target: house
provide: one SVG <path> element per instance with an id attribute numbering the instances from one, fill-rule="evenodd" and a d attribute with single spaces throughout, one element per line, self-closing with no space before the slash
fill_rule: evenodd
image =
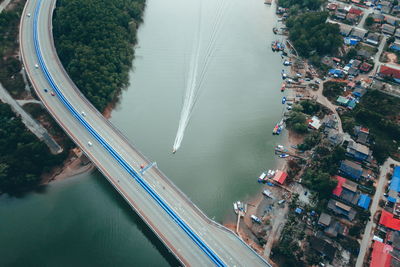
<path id="1" fill-rule="evenodd" d="M 353 98 L 351 98 L 347 105 L 347 108 L 351 110 L 355 108 L 357 104 L 357 100 Z"/>
<path id="2" fill-rule="evenodd" d="M 318 117 L 315 116 L 314 115 L 310 121 L 309 120 L 308 127 L 312 129 L 317 130 L 321 127 L 321 123 Z"/>
<path id="3" fill-rule="evenodd" d="M 370 209 L 369 208 L 369 204 L 370 206 L 371 199 L 368 195 L 364 194 L 361 194 L 357 204 L 358 206 L 366 210 Z"/>
<path id="4" fill-rule="evenodd" d="M 334 177 L 338 182 L 337 187 L 333 190 L 332 194 L 338 198 L 349 204 L 355 205 L 359 202 L 360 195 L 357 191 L 357 184 L 354 182 L 340 176 L 336 176 Z"/>
<path id="5" fill-rule="evenodd" d="M 353 67 L 350 67 L 348 71 L 347 70 L 348 75 L 350 75 L 354 77 L 358 76 L 359 72 L 359 70 Z"/>
<path id="6" fill-rule="evenodd" d="M 397 26 L 398 22 L 398 20 L 392 17 L 387 16 L 386 18 L 385 16 L 385 21 L 386 23 L 391 25 L 393 26 Z"/>
<path id="7" fill-rule="evenodd" d="M 358 49 L 357 51 L 357 55 L 358 55 L 366 59 L 370 59 L 375 53 L 372 52 L 368 50 L 364 49 Z"/>
<path id="8" fill-rule="evenodd" d="M 396 29 L 395 33 L 395 37 L 398 38 L 400 38 L 400 28 L 399 28 L 397 29 Z"/>
<path id="9" fill-rule="evenodd" d="M 287 173 L 282 171 L 278 170 L 275 175 L 273 179 L 276 182 L 280 184 L 284 184 L 285 181 L 288 175 Z"/>
<path id="10" fill-rule="evenodd" d="M 333 113 L 332 115 L 328 115 L 325 117 L 325 121 L 324 124 L 326 128 L 336 129 L 337 125 L 337 120 L 335 115 Z M 327 131 L 326 134 L 328 133 Z"/>
<path id="11" fill-rule="evenodd" d="M 370 154 L 371 153 L 369 148 L 366 146 L 358 143 L 354 141 L 349 141 L 349 144 L 348 144 L 346 153 L 347 155 L 352 157 L 356 160 L 363 161 L 367 160 Z"/>
<path id="12" fill-rule="evenodd" d="M 346 37 L 349 35 L 353 28 L 351 26 L 341 23 L 343 24 L 339 24 L 340 34 Z"/>
<path id="13" fill-rule="evenodd" d="M 374 23 L 383 23 L 384 19 L 385 19 L 384 15 L 375 13 L 374 13 L 370 16 L 374 19 Z"/>
<path id="14" fill-rule="evenodd" d="M 351 67 L 358 69 L 360 67 L 361 63 L 361 61 L 356 59 L 351 59 L 353 60 L 350 60 L 349 64 L 351 64 Z"/>
<path id="15" fill-rule="evenodd" d="M 342 70 L 338 69 L 331 69 L 330 71 L 329 69 L 329 74 L 336 78 L 343 78 L 344 76 L 344 72 Z"/>
<path id="16" fill-rule="evenodd" d="M 400 51 L 400 41 L 397 41 L 396 39 L 396 41 L 392 43 L 389 47 L 390 49 L 396 51 Z"/>
<path id="17" fill-rule="evenodd" d="M 387 24 L 383 24 L 381 28 L 382 33 L 389 34 L 389 35 L 393 35 L 395 32 L 395 27 L 391 25 Z"/>
<path id="18" fill-rule="evenodd" d="M 377 241 L 374 241 L 373 248 L 371 256 L 371 261 L 369 266 L 372 267 L 389 267 L 391 266 L 392 258 L 391 251 L 392 253 L 393 249 L 390 245 Z"/>
<path id="19" fill-rule="evenodd" d="M 357 39 L 362 40 L 365 36 L 367 34 L 367 30 L 362 29 L 357 27 L 354 27 L 351 33 L 351 36 L 355 38 L 359 38 Z"/>
<path id="20" fill-rule="evenodd" d="M 355 98 L 359 99 L 365 94 L 367 90 L 365 88 L 361 87 L 358 87 L 354 89 L 352 93 L 352 94 Z"/>
<path id="21" fill-rule="evenodd" d="M 381 11 L 382 13 L 389 14 L 391 13 L 391 7 L 387 6 L 382 6 Z"/>
<path id="22" fill-rule="evenodd" d="M 359 70 L 362 72 L 369 72 L 371 70 L 372 66 L 372 65 L 366 62 L 363 62 L 360 67 Z"/>
<path id="23" fill-rule="evenodd" d="M 339 10 L 336 10 L 335 14 L 333 15 L 338 19 L 345 20 L 347 15 L 347 14 Z"/>
<path id="24" fill-rule="evenodd" d="M 333 211 L 335 214 L 340 215 L 346 218 L 351 221 L 354 219 L 357 213 L 356 210 L 355 210 L 349 206 L 341 202 L 334 199 L 330 199 L 328 203 L 327 208 Z"/>
<path id="25" fill-rule="evenodd" d="M 329 236 L 332 237 L 336 238 L 339 235 L 345 237 L 343 236 L 347 236 L 348 232 L 348 227 L 342 223 L 336 220 L 332 220 L 329 226 L 324 229 L 324 233 Z"/>
<path id="26" fill-rule="evenodd" d="M 330 143 L 334 146 L 335 146 L 339 145 L 343 143 L 343 134 L 339 133 L 340 132 L 334 129 L 329 129 L 327 132 L 327 138 Z"/>
<path id="27" fill-rule="evenodd" d="M 343 96 L 339 96 L 336 101 L 339 105 L 343 106 L 347 106 L 347 105 L 349 101 L 349 99 Z"/>
<path id="28" fill-rule="evenodd" d="M 400 83 L 400 70 L 396 69 L 383 65 L 381 65 L 379 70 L 378 72 L 378 76 L 382 78 L 392 78 L 395 82 Z"/>
<path id="29" fill-rule="evenodd" d="M 323 256 L 327 258 L 329 261 L 333 260 L 335 255 L 336 249 L 331 244 L 324 240 L 316 237 L 315 236 L 311 236 L 310 239 L 310 244 L 311 248 L 312 248 L 318 252 Z"/>
<path id="30" fill-rule="evenodd" d="M 391 213 L 385 210 L 382 210 L 382 213 L 379 222 L 380 225 L 392 230 L 399 231 L 400 231 L 400 219 L 394 218 L 394 215 Z"/>
<path id="31" fill-rule="evenodd" d="M 331 11 L 335 11 L 338 7 L 338 5 L 334 3 L 328 3 L 327 8 L 327 9 Z"/>
<path id="32" fill-rule="evenodd" d="M 358 16 L 362 16 L 363 15 L 363 11 L 360 9 L 356 8 L 352 6 L 349 11 L 348 13 L 350 14 L 354 14 Z"/>
<path id="33" fill-rule="evenodd" d="M 357 138 L 356 142 L 366 145 L 368 144 L 369 134 L 369 129 L 361 126 L 355 126 L 354 129 L 354 133 Z M 362 97 L 361 93 L 360 94 Z M 353 93 L 354 95 L 354 92 Z"/>
<path id="34" fill-rule="evenodd" d="M 346 16 L 346 20 L 352 23 L 353 24 L 357 23 L 359 19 L 359 16 L 355 14 L 348 13 Z"/>
<path id="35" fill-rule="evenodd" d="M 379 41 L 380 35 L 376 33 L 369 33 L 366 38 L 366 43 L 377 46 L 379 43 Z"/>
<path id="36" fill-rule="evenodd" d="M 318 225 L 325 227 L 329 226 L 332 220 L 331 216 L 325 213 L 321 213 L 320 217 L 318 221 Z"/>
<path id="37" fill-rule="evenodd" d="M 362 177 L 363 173 L 363 168 L 359 165 L 352 161 L 347 160 L 343 160 L 340 165 L 339 170 L 339 172 L 347 176 L 356 180 L 358 180 Z"/>
<path id="38" fill-rule="evenodd" d="M 400 188 L 400 168 L 399 166 L 394 168 L 394 172 L 390 181 L 389 189 L 388 194 L 388 198 L 387 198 L 389 202 L 396 203 L 399 196 Z"/>

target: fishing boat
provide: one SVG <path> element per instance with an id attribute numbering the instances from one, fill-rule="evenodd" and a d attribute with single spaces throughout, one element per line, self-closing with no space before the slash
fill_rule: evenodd
<path id="1" fill-rule="evenodd" d="M 278 33 L 278 30 L 275 26 L 273 29 L 273 33 L 276 34 Z"/>
<path id="2" fill-rule="evenodd" d="M 282 104 L 285 104 L 286 102 L 286 97 L 283 97 L 282 100 Z"/>
<path id="3" fill-rule="evenodd" d="M 233 203 L 234 211 L 237 215 L 239 212 L 239 211 L 245 213 L 247 212 L 247 204 L 244 203 L 240 201 L 237 201 Z"/>
<path id="4" fill-rule="evenodd" d="M 281 158 L 286 158 L 290 156 L 287 154 L 282 154 L 278 156 Z"/>
<path id="5" fill-rule="evenodd" d="M 277 123 L 273 130 L 273 135 L 279 135 L 283 129 L 283 120 L 282 120 L 278 123 Z"/>
<path id="6" fill-rule="evenodd" d="M 276 172 L 277 171 L 271 170 L 270 169 L 267 173 L 267 177 L 270 179 L 274 177 Z"/>
<path id="7" fill-rule="evenodd" d="M 282 93 L 285 89 L 286 87 L 286 86 L 285 82 L 284 84 L 283 82 L 282 85 L 280 89 Z M 284 75 L 283 73 L 282 75 Z"/>

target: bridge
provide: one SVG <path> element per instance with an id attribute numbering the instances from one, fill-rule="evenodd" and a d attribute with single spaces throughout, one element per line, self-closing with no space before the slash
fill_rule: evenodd
<path id="1" fill-rule="evenodd" d="M 210 219 L 182 192 L 149 160 L 129 142 L 127 138 L 95 109 L 81 93 L 69 77 L 60 62 L 55 49 L 52 33 L 52 17 L 55 6 L 57 0 L 27 0 L 21 19 L 20 28 L 20 45 L 21 57 L 27 73 L 36 93 L 55 120 L 96 166 L 99 170 L 155 234 L 183 265 L 200 266 L 270 266 L 267 262 L 231 231 Z M 149 166 L 145 171 L 141 171 L 141 166 Z"/>

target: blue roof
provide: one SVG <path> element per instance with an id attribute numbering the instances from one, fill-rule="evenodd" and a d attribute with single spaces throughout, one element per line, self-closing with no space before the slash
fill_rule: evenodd
<path id="1" fill-rule="evenodd" d="M 300 208 L 296 208 L 295 211 L 296 213 L 300 214 L 304 211 Z"/>
<path id="2" fill-rule="evenodd" d="M 355 108 L 355 107 L 357 103 L 355 102 L 357 101 L 353 99 L 348 102 L 347 106 L 352 109 Z"/>
<path id="3" fill-rule="evenodd" d="M 360 198 L 358 202 L 358 206 L 359 206 L 365 209 L 366 210 L 368 210 L 371 200 L 371 199 L 368 195 L 364 194 L 362 194 L 361 193 Z"/>
<path id="4" fill-rule="evenodd" d="M 400 51 L 400 46 L 395 44 L 392 44 L 390 47 L 390 49 L 398 51 Z"/>
<path id="5" fill-rule="evenodd" d="M 400 168 L 398 167 L 396 167 L 394 171 L 389 189 L 392 190 L 397 191 L 395 192 L 400 192 Z"/>
<path id="6" fill-rule="evenodd" d="M 394 168 L 393 178 L 396 177 L 400 178 L 400 166 L 398 166 Z"/>
<path id="7" fill-rule="evenodd" d="M 396 203 L 396 198 L 389 196 L 387 197 L 389 198 L 387 198 L 389 202 Z"/>

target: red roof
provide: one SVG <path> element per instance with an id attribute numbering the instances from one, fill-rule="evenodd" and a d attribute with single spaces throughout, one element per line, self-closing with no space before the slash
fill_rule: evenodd
<path id="1" fill-rule="evenodd" d="M 398 231 L 400 230 L 400 220 L 395 218 L 393 214 L 383 210 L 381 216 L 379 223 L 380 224 L 388 228 Z"/>
<path id="2" fill-rule="evenodd" d="M 390 267 L 391 263 L 391 259 L 392 257 L 390 253 L 393 249 L 391 246 L 378 241 L 374 241 L 373 249 L 371 257 L 370 267 Z"/>
<path id="3" fill-rule="evenodd" d="M 342 186 L 346 181 L 346 179 L 340 176 L 336 176 L 333 178 L 336 178 L 338 182 L 336 187 L 333 191 L 332 193 L 337 196 L 340 196 L 342 192 L 343 188 Z"/>
<path id="4" fill-rule="evenodd" d="M 358 16 L 362 15 L 363 13 L 363 11 L 359 9 L 355 8 L 352 7 L 349 11 L 350 14 L 354 14 Z"/>
<path id="5" fill-rule="evenodd" d="M 361 132 L 369 134 L 369 128 L 363 127 L 361 127 L 360 129 L 360 133 Z"/>
<path id="6" fill-rule="evenodd" d="M 288 175 L 286 172 L 281 171 L 277 171 L 274 177 L 274 181 L 279 182 L 277 183 L 283 184 L 285 181 Z"/>
<path id="7" fill-rule="evenodd" d="M 372 66 L 372 65 L 369 64 L 365 62 L 360 66 L 360 70 L 362 71 L 366 71 L 365 72 L 369 71 Z"/>
<path id="8" fill-rule="evenodd" d="M 400 79 L 400 70 L 399 70 L 382 65 L 381 65 L 379 73 L 380 75 L 392 77 L 396 79 Z"/>

